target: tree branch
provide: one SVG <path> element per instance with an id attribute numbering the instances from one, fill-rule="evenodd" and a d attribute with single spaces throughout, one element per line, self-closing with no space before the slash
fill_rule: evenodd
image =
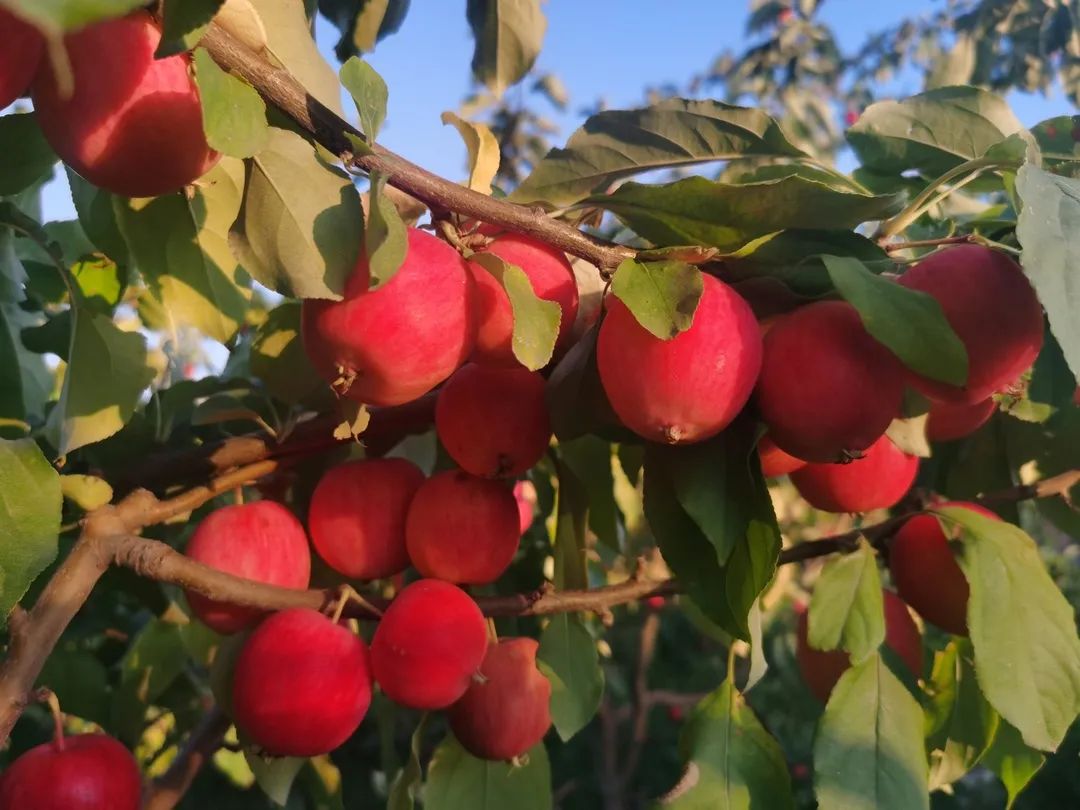
<path id="1" fill-rule="evenodd" d="M 552 218 L 540 209 L 518 205 L 484 195 L 444 179 L 377 145 L 365 154 L 357 154 L 346 133 L 362 138 L 361 133 L 310 95 L 299 81 L 286 70 L 272 65 L 244 45 L 216 23 L 212 23 L 200 43 L 221 67 L 245 79 L 269 102 L 276 106 L 315 138 L 318 143 L 340 157 L 346 165 L 368 172 L 378 171 L 386 176 L 390 184 L 425 203 L 435 212 L 450 211 L 535 237 L 558 249 L 586 260 L 601 269 L 612 268 L 637 254 L 633 249 L 599 240 L 562 221 Z"/>
<path id="2" fill-rule="evenodd" d="M 144 799 L 143 810 L 172 810 L 181 800 L 204 765 L 220 747 L 231 723 L 216 705 L 211 708 L 192 732 L 183 747 L 164 774 L 154 781 L 148 788 Z"/>

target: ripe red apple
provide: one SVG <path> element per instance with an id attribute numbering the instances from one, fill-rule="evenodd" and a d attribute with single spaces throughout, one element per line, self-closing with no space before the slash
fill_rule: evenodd
<path id="1" fill-rule="evenodd" d="M 954 440 L 969 435 L 977 430 L 991 418 L 997 407 L 992 397 L 972 404 L 944 402 L 932 402 L 926 424 L 927 440 L 934 442 Z"/>
<path id="2" fill-rule="evenodd" d="M 862 458 L 845 463 L 827 464 L 812 463 L 791 473 L 790 478 L 803 498 L 816 508 L 831 512 L 862 512 L 894 506 L 907 492 L 916 478 L 919 458 L 903 453 L 884 435 L 868 448 Z"/>
<path id="3" fill-rule="evenodd" d="M 811 462 L 831 462 L 865 449 L 881 437 L 900 408 L 904 385 L 904 370 L 897 358 L 867 333 L 856 310 L 846 302 L 826 301 L 809 304 L 779 319 L 764 337 L 764 357 L 755 399 L 773 442 L 786 453 Z"/>
<path id="4" fill-rule="evenodd" d="M 969 595 L 969 585 L 956 559 L 937 516 L 927 514 L 915 516 L 906 521 L 889 545 L 889 567 L 898 593 L 921 617 L 954 635 L 967 635 L 967 606 Z M 977 504 L 969 502 L 942 502 L 935 507 L 964 507 L 991 518 L 999 519 L 995 513 Z"/>
<path id="5" fill-rule="evenodd" d="M 313 545 L 320 556 L 335 570 L 350 578 L 365 580 L 384 578 L 403 571 L 410 564 L 405 541 L 405 524 L 409 506 L 424 477 L 422 470 L 406 459 L 390 458 L 346 462 L 326 471 L 313 492 L 308 515 L 308 523 Z"/>
<path id="6" fill-rule="evenodd" d="M 518 506 L 510 487 L 504 483 L 478 478 L 458 469 L 435 474 L 421 485 L 411 503 L 406 522 L 406 538 L 408 553 L 415 567 L 423 576 L 461 584 L 487 584 L 498 578 L 508 567 L 517 549 L 521 534 Z"/>
<path id="7" fill-rule="evenodd" d="M 560 327 L 556 347 L 563 346 L 570 335 L 578 310 L 578 291 L 572 268 L 563 253 L 537 240 L 518 234 L 506 233 L 495 237 L 489 245 L 476 251 L 494 255 L 513 265 L 520 267 L 529 279 L 534 292 L 540 299 L 557 302 L 561 308 Z M 511 365 L 517 362 L 512 350 L 513 315 L 509 299 L 500 281 L 479 264 L 470 261 L 469 266 L 476 283 L 475 304 L 478 326 L 473 360 L 479 363 L 502 365 Z"/>
<path id="8" fill-rule="evenodd" d="M 781 450 L 766 434 L 759 440 L 757 448 L 763 475 L 767 478 L 778 477 L 789 474 L 807 465 L 807 462 L 797 458 Z"/>
<path id="9" fill-rule="evenodd" d="M 822 703 L 826 703 L 833 687 L 850 665 L 850 658 L 847 652 L 839 650 L 823 651 L 810 647 L 808 640 L 808 614 L 805 608 L 800 608 L 798 618 L 796 641 L 796 659 L 801 674 L 811 691 Z M 904 602 L 889 590 L 883 590 L 885 628 L 885 644 L 895 652 L 916 678 L 922 675 L 923 655 L 921 635 Z"/>
<path id="10" fill-rule="evenodd" d="M 44 49 L 44 41 L 37 29 L 5 9 L 0 7 L 0 42 L 4 43 L 0 51 L 0 109 L 5 108 L 26 92 L 38 68 Z"/>
<path id="11" fill-rule="evenodd" d="M 237 659 L 232 682 L 233 711 L 237 726 L 270 755 L 306 757 L 327 753 L 344 743 L 357 730 L 369 707 L 372 691 L 372 678 L 367 646 L 355 633 L 315 610 L 295 608 L 272 614 L 257 627 L 245 643 Z"/>
<path id="12" fill-rule="evenodd" d="M 119 741 L 105 734 L 85 734 L 55 739 L 26 751 L 8 767 L 0 781 L 0 810 L 139 810 L 141 803 L 142 780 L 138 766 L 132 755 Z"/>
<path id="13" fill-rule="evenodd" d="M 550 709 L 551 684 L 536 666 L 538 642 L 531 638 L 509 638 L 490 645 L 480 668 L 481 679 L 474 679 L 464 694 L 448 711 L 449 725 L 455 736 L 465 749 L 478 758 L 491 760 L 510 760 L 524 754 L 541 741 L 551 725 Z"/>
<path id="14" fill-rule="evenodd" d="M 513 494 L 517 503 L 519 515 L 519 525 L 520 533 L 524 534 L 532 525 L 537 503 L 537 495 L 535 487 L 530 480 L 522 480 L 515 483 L 513 490 Z"/>
<path id="15" fill-rule="evenodd" d="M 1029 282 L 1018 264 L 1005 254 L 980 245 L 969 244 L 947 248 L 932 254 L 904 273 L 899 283 L 905 287 L 927 293 L 938 301 L 947 319 L 967 350 L 969 369 L 966 386 L 956 387 L 912 374 L 912 383 L 923 393 L 935 400 L 972 404 L 985 400 L 998 390 L 1012 382 L 1031 366 L 1041 349 L 1043 338 L 1042 308 Z"/>
<path id="16" fill-rule="evenodd" d="M 405 587 L 392 602 L 379 622 L 372 641 L 371 660 L 375 679 L 389 699 L 407 707 L 424 710 L 436 710 L 448 707 L 462 696 L 472 682 L 486 654 L 488 643 L 486 621 L 476 603 L 460 588 L 440 580 L 421 579 Z"/>
<path id="17" fill-rule="evenodd" d="M 761 365 L 761 331 L 748 304 L 732 289 L 712 276 L 703 275 L 704 289 L 691 327 L 669 340 L 661 340 L 642 327 L 627 307 L 613 295 L 607 298 L 607 314 L 600 327 L 597 350 L 598 373 L 612 407 L 624 425 L 648 440 L 672 444 L 692 443 L 710 438 L 729 424 L 747 402 Z"/>
<path id="18" fill-rule="evenodd" d="M 370 272 L 363 254 L 348 281 L 342 301 L 307 299 L 302 305 L 302 333 L 305 348 L 316 370 L 341 393 L 352 399 L 374 405 L 397 405 L 417 399 L 447 378 L 472 351 L 476 325 L 472 311 L 473 282 L 463 259 L 453 248 L 430 234 L 410 227 L 406 258 L 396 274 L 380 288 L 369 290 Z"/>
<path id="19" fill-rule="evenodd" d="M 187 556 L 210 567 L 244 578 L 288 588 L 306 589 L 310 576 L 310 554 L 307 538 L 302 525 L 286 507 L 272 501 L 258 501 L 248 504 L 227 506 L 216 510 L 202 520 L 189 541 L 185 552 Z M 213 601 L 197 593 L 186 591 L 191 609 L 199 619 L 219 633 L 231 634 L 255 623 L 262 614 L 257 610 Z"/>
<path id="20" fill-rule="evenodd" d="M 118 194 L 133 197 L 157 196 L 178 191 L 210 169 L 220 156 L 207 145 L 198 91 L 190 72 L 190 58 L 186 53 L 158 60 L 153 57 L 161 38 L 160 27 L 146 11 L 137 11 L 125 17 L 96 23 L 66 36 L 64 41 L 74 80 L 74 94 L 64 97 L 49 59 L 44 59 L 32 87 L 32 97 L 42 131 L 57 154 L 72 168 L 91 183 Z"/>
<path id="21" fill-rule="evenodd" d="M 523 368 L 485 366 L 471 363 L 460 368 L 440 390 L 435 411 L 435 423 L 439 439 L 453 460 L 468 472 L 481 477 L 519 476 L 537 463 L 548 447 L 552 432 L 544 396 L 545 380 L 541 375 Z"/>

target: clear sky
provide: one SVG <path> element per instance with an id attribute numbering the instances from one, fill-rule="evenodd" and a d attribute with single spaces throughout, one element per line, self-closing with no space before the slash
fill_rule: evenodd
<path id="1" fill-rule="evenodd" d="M 602 98 L 610 108 L 639 106 L 645 88 L 669 82 L 679 86 L 708 66 L 723 48 L 743 48 L 749 0 L 549 0 L 544 7 L 549 26 L 537 69 L 557 73 L 569 91 L 570 103 L 565 115 L 549 109 L 550 117 L 564 129 L 560 142 L 582 121 L 579 111 Z M 464 147 L 455 129 L 441 125 L 439 117 L 443 110 L 454 110 L 472 87 L 469 66 L 473 46 L 464 14 L 465 0 L 414 0 L 401 30 L 383 40 L 368 58 L 390 87 L 389 114 L 379 142 L 428 169 L 455 179 L 464 175 Z M 845 51 L 855 50 L 869 34 L 912 15 L 927 14 L 943 6 L 943 0 L 824 0 L 819 15 L 834 28 Z M 1030 125 L 1050 116 L 1074 111 L 1059 91 L 1050 98 L 1015 94 L 1009 99 L 1020 120 Z M 45 190 L 46 219 L 66 219 L 75 216 L 66 183 L 60 178 Z M 320 46 L 336 66 L 332 51 L 338 31 L 321 18 L 316 29 Z M 915 76 L 906 88 L 902 78 L 896 92 L 909 95 L 921 89 Z"/>

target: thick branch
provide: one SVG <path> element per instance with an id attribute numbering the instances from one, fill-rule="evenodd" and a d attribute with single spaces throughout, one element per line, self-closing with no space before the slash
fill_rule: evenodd
<path id="1" fill-rule="evenodd" d="M 535 237 L 558 249 L 586 260 L 600 268 L 612 268 L 637 254 L 633 249 L 604 242 L 549 216 L 541 210 L 518 205 L 481 194 L 437 176 L 378 145 L 366 154 L 357 154 L 345 133 L 361 137 L 358 131 L 310 95 L 299 81 L 286 70 L 274 66 L 241 43 L 216 23 L 212 23 L 201 43 L 221 67 L 245 79 L 269 102 L 275 105 L 314 137 L 317 142 L 353 166 L 367 172 L 378 171 L 387 177 L 390 184 L 425 203 L 435 212 L 450 211 Z"/>

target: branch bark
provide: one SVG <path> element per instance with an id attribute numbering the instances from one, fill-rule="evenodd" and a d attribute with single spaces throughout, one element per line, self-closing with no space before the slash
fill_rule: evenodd
<path id="1" fill-rule="evenodd" d="M 390 184 L 425 203 L 436 213 L 450 211 L 535 237 L 558 249 L 586 260 L 602 269 L 615 267 L 624 260 L 637 255 L 634 249 L 602 241 L 548 215 L 541 209 L 518 205 L 484 195 L 437 176 L 376 144 L 365 154 L 356 154 L 345 133 L 362 138 L 361 133 L 311 96 L 299 81 L 286 70 L 273 66 L 215 23 L 211 24 L 200 43 L 221 67 L 245 79 L 269 102 L 276 106 L 315 138 L 317 142 L 341 158 L 346 165 L 368 172 L 377 171 L 386 176 Z"/>
<path id="2" fill-rule="evenodd" d="M 220 747 L 231 723 L 221 710 L 215 705 L 207 713 L 189 736 L 187 741 L 165 773 L 149 786 L 145 795 L 143 810 L 172 810 L 181 800 L 204 765 Z"/>

